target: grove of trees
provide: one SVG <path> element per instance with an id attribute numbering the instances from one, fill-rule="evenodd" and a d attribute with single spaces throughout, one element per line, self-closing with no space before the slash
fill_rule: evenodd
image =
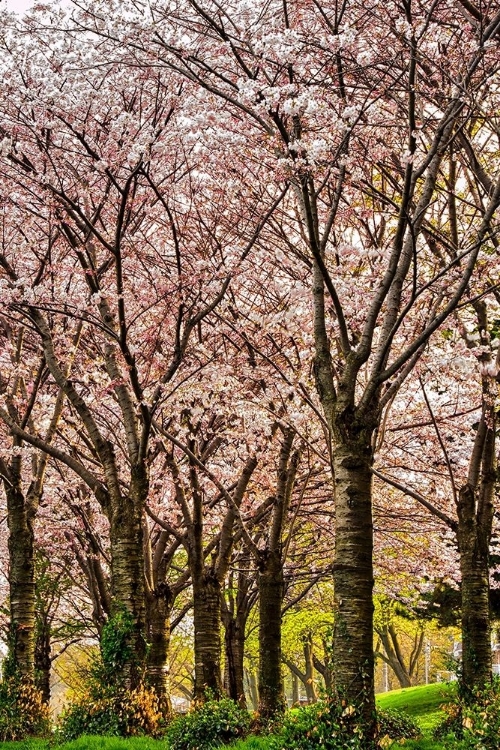
<path id="1" fill-rule="evenodd" d="M 226 0 L 75 0 L 38 4 L 22 18 L 1 10 L 0 57 L 0 496 L 2 591 L 9 667 L 48 696 L 53 656 L 79 642 L 99 641 L 109 619 L 127 617 L 120 677 L 130 691 L 147 682 L 167 715 L 172 709 L 169 666 L 178 629 L 193 635 L 193 670 L 182 688 L 197 700 L 226 694 L 245 705 L 245 660 L 250 652 L 258 667 L 257 685 L 248 684 L 264 720 L 284 710 L 284 665 L 315 700 L 315 678 L 361 713 L 370 738 L 375 734 L 375 655 L 391 665 L 401 684 L 411 684 L 424 643 L 423 629 L 412 624 L 413 653 L 402 655 L 394 618 L 405 611 L 414 624 L 426 596 L 441 586 L 461 592 L 462 679 L 469 687 L 487 684 L 492 672 L 490 587 L 496 570 L 498 389 L 500 366 L 499 209 L 500 199 L 500 11 L 496 0 Z M 283 621 L 296 633 L 282 646 Z"/>

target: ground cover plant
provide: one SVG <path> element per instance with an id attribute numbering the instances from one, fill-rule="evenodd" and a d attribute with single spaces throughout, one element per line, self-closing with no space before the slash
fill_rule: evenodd
<path id="1" fill-rule="evenodd" d="M 498 747 L 500 732 L 500 681 L 496 676 L 492 683 L 480 689 L 468 689 L 458 685 L 452 702 L 446 708 L 447 717 L 434 729 L 434 738 L 449 738 L 449 744 L 460 741 L 462 746 L 468 750 L 480 746 L 482 750 L 494 750 Z"/>
<path id="2" fill-rule="evenodd" d="M 26 737 L 43 735 L 49 732 L 50 727 L 48 706 L 43 702 L 40 691 L 28 681 L 24 681 L 19 674 L 14 673 L 13 675 L 7 675 L 0 683 L 0 741 L 22 739 Z M 8 666 L 4 664 L 4 669 Z"/>

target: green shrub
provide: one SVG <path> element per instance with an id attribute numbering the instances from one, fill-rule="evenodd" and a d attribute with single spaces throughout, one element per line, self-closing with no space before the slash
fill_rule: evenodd
<path id="1" fill-rule="evenodd" d="M 250 725 L 250 717 L 249 712 L 239 707 L 232 699 L 225 698 L 220 700 L 210 699 L 194 710 L 184 716 L 180 716 L 173 721 L 168 728 L 167 735 L 170 750 L 211 750 L 223 744 L 227 744 L 246 735 Z"/>
<path id="2" fill-rule="evenodd" d="M 118 689 L 93 686 L 91 690 L 74 702 L 62 713 L 58 728 L 61 739 L 65 741 L 73 740 L 84 734 L 93 735 L 109 735 L 127 737 L 138 735 L 146 735 L 157 736 L 162 733 L 164 726 L 164 718 L 159 710 L 157 698 L 153 690 L 142 685 L 131 691 L 122 688 Z"/>
<path id="3" fill-rule="evenodd" d="M 319 745 L 326 750 L 361 750 L 364 746 L 364 734 L 362 725 L 353 706 L 343 706 L 338 702 L 328 699 L 302 708 L 292 709 L 285 715 L 281 730 L 271 741 L 271 750 L 315 750 Z"/>
<path id="4" fill-rule="evenodd" d="M 313 750 L 319 746 L 327 750 L 360 750 L 367 746 L 373 746 L 364 734 L 362 721 L 353 706 L 343 704 L 331 697 L 323 701 L 298 709 L 293 709 L 286 714 L 281 729 L 271 741 L 271 750 Z M 381 746 L 388 746 L 392 740 L 402 740 L 418 738 L 421 733 L 418 726 L 411 717 L 403 712 L 394 710 L 379 710 L 376 715 Z"/>
<path id="5" fill-rule="evenodd" d="M 449 748 L 455 748 L 457 741 L 461 741 L 460 749 L 467 750 L 498 750 L 500 733 L 500 681 L 496 678 L 489 686 L 482 690 L 467 690 L 466 692 L 458 690 L 454 702 L 445 707 L 447 717 L 435 730 L 434 736 L 439 739 L 445 739 Z"/>
<path id="6" fill-rule="evenodd" d="M 461 706 L 461 730 L 457 735 L 462 737 L 463 746 L 464 750 L 474 749 L 489 750 L 498 750 L 500 739 L 500 686 L 498 682 L 485 690 L 476 692 L 472 701 L 468 701 Z"/>
<path id="7" fill-rule="evenodd" d="M 409 739 L 418 739 L 421 735 L 421 731 L 418 725 L 409 714 L 395 709 L 385 710 L 378 709 L 377 714 L 378 734 L 381 739 L 386 738 L 399 741 Z"/>
<path id="8" fill-rule="evenodd" d="M 452 735 L 455 740 L 461 740 L 463 736 L 462 713 L 462 709 L 458 702 L 454 702 L 443 705 L 442 709 L 446 715 L 444 719 L 436 726 L 433 732 L 433 738 L 436 740 L 444 740 L 448 735 Z"/>
<path id="9" fill-rule="evenodd" d="M 158 700 L 154 691 L 142 683 L 132 691 L 128 689 L 122 677 L 124 666 L 134 661 L 130 640 L 133 624 L 131 615 L 124 609 L 114 615 L 104 627 L 101 639 L 100 654 L 90 662 L 86 691 L 70 704 L 61 716 L 58 729 L 61 739 L 68 741 L 75 739 L 82 735 L 109 735 L 127 737 L 137 735 L 147 735 L 158 736 L 164 729 L 164 717 L 160 710 Z"/>
<path id="10" fill-rule="evenodd" d="M 15 674 L 4 678 L 0 685 L 0 741 L 22 740 L 28 737 L 46 735 L 50 729 L 49 713 L 48 708 L 43 701 L 41 692 L 29 681 L 24 680 Z"/>

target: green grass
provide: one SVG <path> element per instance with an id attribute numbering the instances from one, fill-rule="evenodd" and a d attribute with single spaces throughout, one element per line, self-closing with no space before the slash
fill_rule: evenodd
<path id="1" fill-rule="evenodd" d="M 50 744 L 45 740 L 27 740 L 19 742 L 0 742 L 0 750 L 50 750 L 83 750 L 167 750 L 167 745 L 165 741 L 151 739 L 146 737 L 130 738 L 126 739 L 115 737 L 87 736 L 82 736 L 76 740 L 59 745 Z M 255 748 L 241 748 L 238 750 L 261 750 L 257 745 Z"/>
<path id="2" fill-rule="evenodd" d="M 434 727 L 445 717 L 440 705 L 451 702 L 453 694 L 453 686 L 448 683 L 439 683 L 429 685 L 396 690 L 377 696 L 377 704 L 383 709 L 395 709 L 407 712 L 414 718 L 421 728 L 424 736 L 430 736 Z"/>
<path id="3" fill-rule="evenodd" d="M 377 705 L 384 709 L 394 709 L 404 711 L 413 717 L 421 728 L 423 736 L 421 740 L 407 741 L 403 744 L 392 745 L 391 750 L 398 748 L 402 750 L 442 750 L 443 742 L 432 740 L 432 733 L 435 728 L 445 716 L 441 706 L 452 701 L 454 690 L 453 685 L 448 683 L 438 683 L 429 685 L 391 691 L 377 696 Z M 458 743 L 455 750 L 460 750 Z"/>
<path id="4" fill-rule="evenodd" d="M 31 739 L 27 740 L 14 742 L 0 742 L 0 750 L 45 750 L 49 747 L 49 743 L 45 740 L 40 740 Z"/>
<path id="5" fill-rule="evenodd" d="M 229 746 L 228 750 L 268 750 L 269 746 L 269 737 L 263 737 L 251 736 L 244 740 L 240 740 L 234 744 Z"/>
<path id="6" fill-rule="evenodd" d="M 134 738 L 124 739 L 112 737 L 84 736 L 76 740 L 59 745 L 51 745 L 45 740 L 28 740 L 17 742 L 0 742 L 0 750 L 168 750 L 167 742 L 148 738 Z M 269 744 L 269 738 L 252 736 L 244 740 L 241 740 L 230 746 L 230 750 L 268 750 Z"/>
<path id="7" fill-rule="evenodd" d="M 124 739 L 116 737 L 107 737 L 93 736 L 89 737 L 83 736 L 73 741 L 57 746 L 57 750 L 157 750 L 166 750 L 167 746 L 166 742 L 145 737 L 137 737 Z"/>

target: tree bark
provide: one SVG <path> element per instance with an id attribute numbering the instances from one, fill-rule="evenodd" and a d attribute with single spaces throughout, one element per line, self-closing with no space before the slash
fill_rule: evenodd
<path id="1" fill-rule="evenodd" d="M 336 432 L 334 444 L 335 512 L 335 562 L 333 570 L 334 588 L 334 615 L 333 662 L 334 688 L 340 698 L 359 708 L 368 728 L 373 727 L 375 714 L 374 685 L 373 618 L 373 531 L 371 498 L 372 494 L 372 473 L 373 451 L 371 445 L 371 432 L 362 424 L 358 432 L 354 418 L 348 416 Z M 345 437 L 348 430 L 351 434 L 359 432 L 355 439 Z"/>
<path id="2" fill-rule="evenodd" d="M 411 678 L 402 660 L 393 646 L 389 634 L 388 627 L 384 626 L 383 628 L 377 630 L 384 648 L 384 653 L 379 653 L 381 659 L 388 665 L 389 665 L 395 674 L 401 688 L 411 687 L 412 683 Z"/>
<path id="3" fill-rule="evenodd" d="M 281 667 L 282 658 L 281 641 L 281 613 L 284 594 L 283 568 L 285 561 L 285 552 L 283 538 L 284 531 L 301 455 L 300 449 L 292 452 L 295 433 L 291 428 L 285 428 L 283 432 L 278 464 L 276 494 L 274 501 L 267 548 L 256 554 L 258 573 L 259 601 L 259 712 L 264 720 L 278 715 L 284 712 L 286 705 Z"/>
<path id="4" fill-rule="evenodd" d="M 245 624 L 236 613 L 236 617 L 230 614 L 223 619 L 225 628 L 225 657 L 224 686 L 228 696 L 238 703 L 243 708 L 247 708 L 246 702 L 243 677 L 244 673 L 244 662 Z"/>
<path id="5" fill-rule="evenodd" d="M 246 624 L 250 613 L 255 596 L 255 592 L 252 588 L 252 581 L 247 574 L 240 570 L 237 576 L 236 592 L 235 589 L 235 575 L 231 571 L 227 583 L 227 587 L 224 594 L 221 598 L 222 610 L 222 619 L 225 630 L 225 654 L 224 687 L 229 697 L 236 701 L 243 708 L 247 709 L 247 704 L 244 686 L 244 657 Z M 249 567 L 249 560 L 245 559 L 245 564 Z M 243 559 L 240 558 L 240 566 Z"/>
<path id="6" fill-rule="evenodd" d="M 478 559 L 471 555 L 467 554 L 461 557 L 462 591 L 462 678 L 465 686 L 483 686 L 491 680 L 492 666 L 491 637 L 490 629 L 488 567 L 484 565 L 484 560 Z"/>
<path id="7" fill-rule="evenodd" d="M 6 487 L 9 536 L 8 540 L 10 575 L 9 580 L 10 602 L 10 641 L 9 646 L 11 659 L 16 668 L 24 678 L 33 681 L 34 677 L 35 649 L 35 591 L 34 568 L 34 537 L 31 514 L 25 497 L 19 486 Z"/>
<path id="8" fill-rule="evenodd" d="M 172 597 L 169 587 L 165 582 L 157 586 L 146 599 L 147 638 L 149 646 L 147 655 L 146 674 L 147 681 L 155 691 L 158 699 L 161 712 L 168 717 L 172 712 L 170 696 L 170 684 L 168 658 L 170 643 L 170 619 L 172 603 Z"/>
<path id="9" fill-rule="evenodd" d="M 458 535 L 460 555 L 462 613 L 462 681 L 466 689 L 483 686 L 491 680 L 492 668 L 491 635 L 490 624 L 488 541 L 482 540 L 473 516 L 464 514 L 463 509 L 470 504 L 465 496 L 470 489 L 466 487 L 460 490 L 461 519 L 458 528 Z"/>
<path id="10" fill-rule="evenodd" d="M 283 662 L 289 669 L 294 679 L 300 681 L 304 686 L 306 693 L 306 698 L 308 703 L 314 703 L 318 701 L 313 679 L 312 664 L 312 651 L 311 655 L 306 656 L 306 672 L 302 672 L 293 662 L 286 658 L 283 658 Z M 295 684 L 292 680 L 292 688 Z M 307 651 L 307 647 L 303 650 Z M 297 691 L 298 689 L 298 682 L 297 684 Z"/>
<path id="11" fill-rule="evenodd" d="M 51 639 L 50 626 L 48 622 L 43 621 L 38 623 L 38 630 L 36 639 L 35 658 L 35 681 L 36 685 L 42 694 L 43 701 L 48 705 L 50 701 L 51 690 L 50 686 L 51 668 Z"/>
<path id="12" fill-rule="evenodd" d="M 124 663 L 120 677 L 128 689 L 134 689 L 140 682 L 146 654 L 145 625 L 144 562 L 143 549 L 142 505 L 128 498 L 122 498 L 120 503 L 110 517 L 112 615 L 124 608 L 132 618 L 132 627 L 127 639 L 131 652 L 131 657 Z"/>
<path id="13" fill-rule="evenodd" d="M 380 639 L 379 645 L 383 646 L 382 650 L 377 645 L 376 652 L 376 656 L 380 658 L 384 663 L 390 666 L 397 678 L 401 688 L 411 687 L 414 678 L 424 643 L 424 629 L 419 630 L 415 633 L 411 652 L 407 659 L 407 663 L 405 663 L 404 655 L 399 642 L 398 634 L 393 622 L 386 621 L 381 624 L 377 625 L 375 629 Z M 389 608 L 386 612 L 390 618 Z"/>
<path id="14" fill-rule="evenodd" d="M 259 686 L 259 713 L 265 719 L 272 717 L 284 711 L 285 705 L 284 691 L 281 668 L 281 611 L 284 593 L 283 570 L 280 556 L 276 554 L 270 554 L 262 559 L 259 574 Z"/>
<path id="15" fill-rule="evenodd" d="M 177 463 L 172 456 L 168 462 L 170 467 L 176 488 L 176 496 L 187 527 L 186 537 L 183 541 L 187 550 L 193 590 L 194 619 L 195 683 L 194 697 L 196 701 L 203 702 L 207 689 L 218 699 L 223 693 L 221 667 L 221 649 L 222 585 L 228 570 L 234 541 L 233 531 L 239 508 L 251 477 L 257 463 L 255 456 L 250 456 L 242 470 L 233 492 L 232 497 L 226 492 L 230 502 L 211 552 L 211 565 L 205 564 L 204 535 L 204 510 L 203 493 L 199 481 L 197 470 L 202 463 L 197 455 L 199 446 L 192 438 L 186 448 L 190 459 L 190 479 L 191 509 L 189 506 Z M 211 453 L 206 447 L 203 454 L 205 462 Z M 211 441 L 212 450 L 216 450 L 219 441 Z"/>
<path id="16" fill-rule="evenodd" d="M 215 575 L 209 570 L 205 569 L 200 577 L 193 577 L 193 591 L 195 642 L 194 646 L 195 654 L 195 700 L 203 700 L 207 689 L 211 691 L 216 698 L 222 696 L 221 659 L 221 639 L 220 634 L 221 612 L 221 586 Z"/>
<path id="17" fill-rule="evenodd" d="M 292 705 L 294 706 L 299 705 L 300 700 L 299 687 L 299 680 L 297 676 L 293 670 L 290 670 L 292 682 Z"/>
<path id="18" fill-rule="evenodd" d="M 462 611 L 462 683 L 466 690 L 483 687 L 492 679 L 492 664 L 489 583 L 489 551 L 494 513 L 494 495 L 497 478 L 497 463 L 495 451 L 496 433 L 495 395 L 490 392 L 490 381 L 483 377 L 483 401 L 482 416 L 478 427 L 469 465 L 468 482 L 462 486 L 458 494 L 457 509 L 458 518 L 457 535 L 460 556 Z M 476 306 L 480 331 L 483 339 L 487 328 L 486 311 L 484 307 Z"/>
<path id="19" fill-rule="evenodd" d="M 312 634 L 309 632 L 304 640 L 303 647 L 305 666 L 305 686 L 308 703 L 313 703 L 317 702 L 317 695 L 314 680 L 314 672 L 313 651 Z"/>
<path id="20" fill-rule="evenodd" d="M 333 679 L 329 660 L 327 655 L 325 655 L 325 661 L 323 662 L 317 658 L 317 656 L 313 653 L 313 663 L 315 668 L 321 675 L 323 677 L 325 690 L 331 692 L 333 684 Z"/>

